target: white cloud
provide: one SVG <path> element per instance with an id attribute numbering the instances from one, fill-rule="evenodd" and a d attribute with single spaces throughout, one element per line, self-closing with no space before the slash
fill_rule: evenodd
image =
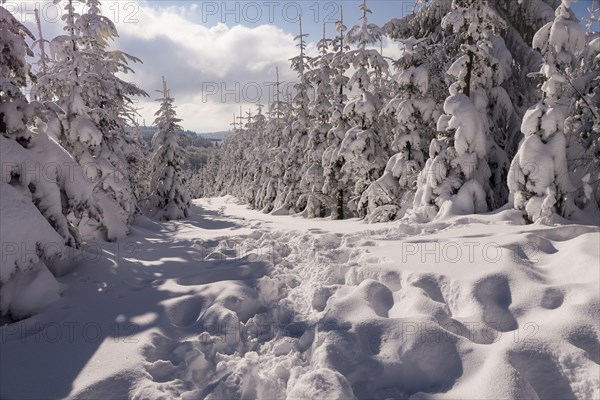
<path id="1" fill-rule="evenodd" d="M 190 6 L 170 7 L 158 7 L 143 1 L 135 15 L 136 23 L 127 23 L 122 20 L 117 24 L 120 36 L 117 47 L 142 59 L 145 64 L 133 66 L 136 74 L 128 77 L 150 93 L 153 100 L 157 95 L 153 90 L 160 87 L 161 76 L 165 75 L 177 104 L 179 117 L 183 119 L 182 126 L 199 131 L 206 131 L 227 129 L 233 112 L 239 110 L 239 101 L 246 111 L 255 98 L 259 86 L 266 97 L 269 83 L 275 81 L 275 67 L 279 66 L 282 79 L 289 82 L 294 80 L 293 72 L 289 70 L 289 59 L 298 53 L 292 35 L 273 25 L 264 25 L 252 28 L 240 25 L 230 28 L 220 23 L 210 28 L 190 19 L 193 10 Z M 140 112 L 148 124 L 152 120 L 156 104 L 152 101 L 141 101 L 138 106 L 144 107 Z M 263 104 L 269 100 L 263 97 Z"/>

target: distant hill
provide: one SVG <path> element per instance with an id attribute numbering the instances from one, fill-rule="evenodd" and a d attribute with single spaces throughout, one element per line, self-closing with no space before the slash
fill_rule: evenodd
<path id="1" fill-rule="evenodd" d="M 179 132 L 183 137 L 179 142 L 180 146 L 184 149 L 185 168 L 196 171 L 203 167 L 207 163 L 208 157 L 211 152 L 216 150 L 222 141 L 222 136 L 215 135 L 213 140 L 211 134 L 206 135 L 187 130 Z M 140 129 L 145 142 L 147 143 L 149 149 L 151 149 L 151 142 L 152 138 L 156 132 L 156 127 L 141 126 Z"/>
<path id="2" fill-rule="evenodd" d="M 189 130 L 184 130 L 179 133 L 186 137 L 186 139 L 181 141 L 180 143 L 183 148 L 190 146 L 197 147 L 213 147 L 216 140 L 211 140 L 213 139 Z M 144 139 L 149 146 L 152 138 L 156 132 L 157 128 L 155 127 L 142 126 L 140 129 L 142 133 Z"/>
<path id="3" fill-rule="evenodd" d="M 222 131 L 220 132 L 204 133 L 198 134 L 201 136 L 207 139 L 214 141 L 222 142 L 224 139 L 234 134 L 229 131 Z"/>

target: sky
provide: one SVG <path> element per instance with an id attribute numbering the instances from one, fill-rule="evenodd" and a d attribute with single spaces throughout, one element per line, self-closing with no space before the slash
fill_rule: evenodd
<path id="1" fill-rule="evenodd" d="M 268 104 L 272 101 L 277 67 L 285 89 L 291 91 L 296 77 L 289 67 L 289 59 L 299 53 L 293 38 L 299 33 L 299 16 L 302 15 L 302 31 L 308 34 L 308 54 L 315 54 L 315 43 L 322 38 L 324 27 L 328 38 L 335 34 L 335 23 L 340 17 L 340 4 L 343 4 L 344 22 L 349 28 L 359 22 L 361 0 L 330 1 L 326 0 L 276 1 L 200 1 L 112 0 L 102 2 L 103 13 L 115 22 L 120 35 L 114 46 L 143 60 L 143 64 L 132 65 L 135 73 L 124 76 L 126 80 L 133 81 L 150 94 L 150 98 L 138 100 L 136 104 L 140 114 L 139 123 L 152 124 L 160 95 L 156 90 L 162 88 L 162 75 L 166 79 L 183 127 L 200 133 L 228 130 L 234 113 L 239 115 L 241 106 L 244 114 L 252 108 L 254 113 L 256 103 Z M 61 8 L 50 1 L 6 1 L 3 5 L 36 33 L 33 10 L 37 5 L 42 17 L 44 36 L 49 39 L 62 34 Z M 370 22 L 381 25 L 393 18 L 399 18 L 412 12 L 414 8 L 414 0 L 369 0 Z M 396 59 L 400 53 L 399 43 L 385 40 L 384 55 Z M 591 0 L 582 0 L 574 6 L 580 16 Z"/>

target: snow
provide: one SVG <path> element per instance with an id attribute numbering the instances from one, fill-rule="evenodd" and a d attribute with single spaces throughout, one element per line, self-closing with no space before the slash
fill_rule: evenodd
<path id="1" fill-rule="evenodd" d="M 26 149 L 14 141 L 0 137 L 0 152 L 3 163 L 3 171 L 2 182 L 7 183 L 18 179 L 19 190 L 31 200 L 33 200 L 46 219 L 52 223 L 57 232 L 64 238 L 63 242 L 75 247 L 79 240 L 77 235 L 73 235 L 71 222 L 68 216 L 64 215 L 64 210 L 70 213 L 75 209 L 79 212 L 86 209 L 93 209 L 93 183 L 88 180 L 83 170 L 67 152 L 58 143 L 43 132 L 39 132 L 33 137 L 31 149 Z M 68 199 L 68 204 L 64 204 L 63 196 Z"/>
<path id="2" fill-rule="evenodd" d="M 514 194 L 514 206 L 518 209 L 524 209 L 531 220 L 536 221 L 552 216 L 557 199 L 557 192 L 566 193 L 572 190 L 568 175 L 566 158 L 564 152 L 566 139 L 562 131 L 553 135 L 547 143 L 543 142 L 539 135 L 532 134 L 525 139 L 511 166 L 508 177 L 509 188 Z"/>
<path id="3" fill-rule="evenodd" d="M 587 32 L 570 7 L 573 0 L 532 0 L 509 3 L 466 0 L 424 2 L 415 13 L 380 27 L 368 22 L 367 0 L 362 0 L 360 23 L 347 30 L 341 10 L 335 39 L 329 41 L 325 24 L 321 41 L 308 43 L 300 25 L 297 56 L 289 59 L 297 79 L 295 96 L 284 90 L 277 66 L 274 103 L 234 114 L 233 135 L 220 146 L 200 152 L 191 139 L 179 146 L 179 121 L 164 76 L 151 160 L 140 138 L 134 98 L 148 93 L 117 76 L 134 72 L 130 65 L 142 61 L 115 48 L 117 25 L 101 13 L 99 0 L 88 0 L 88 11 L 79 15 L 71 3 L 64 4 L 64 36 L 45 42 L 37 9 L 38 41 L 12 14 L 0 6 L 0 156 L 3 168 L 0 189 L 2 256 L 0 272 L 0 398 L 130 399 L 313 399 L 600 398 L 600 277 L 599 170 L 598 75 L 600 42 L 592 27 L 599 10 L 592 10 Z M 28 63 L 36 45 L 40 53 L 37 64 Z"/>
<path id="4" fill-rule="evenodd" d="M 487 210 L 486 195 L 479 183 L 473 180 L 465 182 L 451 202 L 445 202 L 440 211 L 441 216 L 466 215 L 479 213 L 483 213 Z"/>
<path id="5" fill-rule="evenodd" d="M 63 289 L 43 262 L 39 262 L 30 267 L 27 271 L 16 271 L 14 275 L 3 285 L 2 292 L 2 300 L 0 303 L 0 308 L 3 313 L 7 313 L 16 318 L 25 318 L 38 313 L 52 303 L 58 300 Z"/>
<path id="6" fill-rule="evenodd" d="M 413 224 L 403 221 L 372 226 L 357 220 L 339 221 L 267 215 L 238 204 L 230 197 L 196 200 L 188 220 L 159 223 L 140 217 L 131 228 L 131 236 L 113 243 L 89 242 L 77 269 L 57 280 L 68 286 L 61 298 L 33 318 L 0 326 L 1 398 L 185 398 L 371 398 L 453 399 L 540 398 L 598 398 L 600 394 L 600 350 L 597 311 L 600 288 L 598 264 L 600 228 L 572 223 L 551 226 L 525 225 L 520 211 L 509 209 L 479 216 L 450 217 L 427 224 Z"/>
<path id="7" fill-rule="evenodd" d="M 564 6 L 560 6 L 556 11 L 556 18 L 550 30 L 548 40 L 549 44 L 554 47 L 554 51 L 561 57 L 564 53 L 570 53 L 581 54 L 585 47 L 585 28 L 579 23 L 571 19 L 571 10 L 567 11 Z M 570 62 L 570 58 L 565 60 Z"/>
<path id="8" fill-rule="evenodd" d="M 418 188 L 414 201 L 415 213 L 420 215 L 420 219 L 444 218 L 455 215 L 464 215 L 487 212 L 488 208 L 484 186 L 489 177 L 489 167 L 484 165 L 487 153 L 486 124 L 482 115 L 470 99 L 462 93 L 457 93 L 449 96 L 444 103 L 444 110 L 446 114 L 439 117 L 437 125 L 438 130 L 449 130 L 454 133 L 454 146 L 448 148 L 446 139 L 432 140 L 430 146 L 430 156 L 417 182 Z M 433 205 L 437 205 L 437 211 Z"/>
<path id="9" fill-rule="evenodd" d="M 466 76 L 467 66 L 469 62 L 469 55 L 463 55 L 456 60 L 448 69 L 448 74 L 457 78 L 461 80 Z"/>
<path id="10" fill-rule="evenodd" d="M 447 123 L 448 129 L 455 129 L 455 145 L 458 155 L 463 155 L 467 153 L 473 153 L 482 159 L 486 153 L 485 128 L 484 123 L 480 114 L 468 97 L 463 94 L 457 94 L 447 98 L 444 104 L 444 111 L 451 116 Z"/>
<path id="11" fill-rule="evenodd" d="M 60 286 L 44 265 L 44 261 L 54 259 L 63 255 L 64 247 L 64 240 L 50 225 L 30 200 L 6 183 L 0 181 L 0 219 L 2 223 L 2 258 L 0 266 L 0 278 L 1 288 L 0 313 L 4 315 L 9 313 L 16 317 L 26 317 L 36 313 L 58 298 Z M 28 228 L 33 226 L 37 228 L 33 230 Z M 8 233 L 9 237 L 4 236 Z"/>
<path id="12" fill-rule="evenodd" d="M 413 85 L 418 89 L 421 94 L 426 94 L 429 87 L 429 74 L 426 66 L 422 65 L 417 67 L 410 67 L 401 71 L 395 78 L 397 83 L 401 86 L 406 85 Z"/>

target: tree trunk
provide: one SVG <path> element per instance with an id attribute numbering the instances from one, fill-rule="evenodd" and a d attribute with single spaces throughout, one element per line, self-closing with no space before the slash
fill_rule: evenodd
<path id="1" fill-rule="evenodd" d="M 469 61 L 467 67 L 467 73 L 465 77 L 465 87 L 463 92 L 466 96 L 470 98 L 471 90 L 471 83 L 473 71 L 474 58 L 474 54 L 470 49 L 468 52 Z M 473 45 L 473 38 L 469 37 L 468 41 L 468 45 L 471 46 Z"/>
<path id="2" fill-rule="evenodd" d="M 339 220 L 343 220 L 345 219 L 344 212 L 344 192 L 341 188 L 338 192 L 337 199 L 337 219 Z"/>
<path id="3" fill-rule="evenodd" d="M 7 133 L 7 125 L 5 122 L 5 117 L 4 113 L 0 113 L 0 133 Z"/>

